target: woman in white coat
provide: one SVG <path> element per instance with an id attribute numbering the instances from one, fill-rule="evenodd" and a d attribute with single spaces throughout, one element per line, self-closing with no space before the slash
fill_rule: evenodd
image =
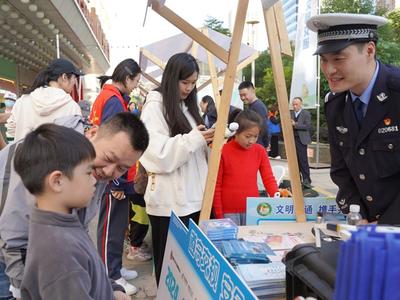
<path id="1" fill-rule="evenodd" d="M 6 126 L 7 130 L 6 134 L 8 138 L 16 141 L 25 137 L 25 135 L 43 123 L 53 123 L 55 119 L 66 116 L 81 115 L 81 110 L 79 106 L 72 98 L 70 94 L 79 76 L 83 74 L 69 61 L 65 59 L 55 59 L 50 63 L 46 69 L 38 73 L 30 89 L 18 99 L 12 109 L 10 117 L 8 118 Z"/>
<path id="2" fill-rule="evenodd" d="M 159 282 L 170 217 L 172 210 L 187 226 L 190 218 L 198 223 L 207 174 L 207 143 L 212 141 L 214 134 L 214 129 L 206 129 L 198 109 L 196 84 L 199 73 L 199 67 L 194 57 L 186 53 L 179 53 L 174 55 L 169 59 L 163 74 L 161 87 L 148 93 L 141 117 L 149 132 L 150 138 L 149 146 L 140 160 L 142 164 L 149 174 L 148 183 L 145 193 L 146 209 L 150 219 L 152 232 L 153 251 L 157 286 Z"/>

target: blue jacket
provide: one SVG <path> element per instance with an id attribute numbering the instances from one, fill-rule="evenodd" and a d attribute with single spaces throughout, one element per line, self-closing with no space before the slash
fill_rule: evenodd
<path id="1" fill-rule="evenodd" d="M 260 100 L 256 99 L 253 103 L 249 104 L 249 109 L 254 111 L 258 113 L 261 117 L 263 120 L 264 125 L 262 130 L 257 141 L 257 143 L 262 145 L 264 148 L 268 147 L 269 143 L 268 122 L 268 110 L 264 103 Z"/>

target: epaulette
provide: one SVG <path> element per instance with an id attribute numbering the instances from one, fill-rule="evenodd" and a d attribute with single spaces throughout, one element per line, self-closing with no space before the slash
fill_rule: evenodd
<path id="1" fill-rule="evenodd" d="M 325 104 L 333 100 L 334 99 L 339 97 L 343 95 L 346 92 L 336 93 L 332 92 L 328 92 L 325 97 L 325 101 L 324 99 Z"/>

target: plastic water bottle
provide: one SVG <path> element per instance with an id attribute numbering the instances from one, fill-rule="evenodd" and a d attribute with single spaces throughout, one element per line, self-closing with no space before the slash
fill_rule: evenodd
<path id="1" fill-rule="evenodd" d="M 347 224 L 352 225 L 359 225 L 362 219 L 362 217 L 360 213 L 360 206 L 355 204 L 351 204 L 349 210 L 350 211 L 349 214 L 347 216 Z"/>

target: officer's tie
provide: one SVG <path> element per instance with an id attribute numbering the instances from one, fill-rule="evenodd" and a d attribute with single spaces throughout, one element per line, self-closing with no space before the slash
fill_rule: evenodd
<path id="1" fill-rule="evenodd" d="M 361 125 L 362 120 L 364 116 L 364 114 L 363 109 L 365 104 L 358 98 L 356 98 L 353 103 L 355 114 L 359 125 Z"/>

